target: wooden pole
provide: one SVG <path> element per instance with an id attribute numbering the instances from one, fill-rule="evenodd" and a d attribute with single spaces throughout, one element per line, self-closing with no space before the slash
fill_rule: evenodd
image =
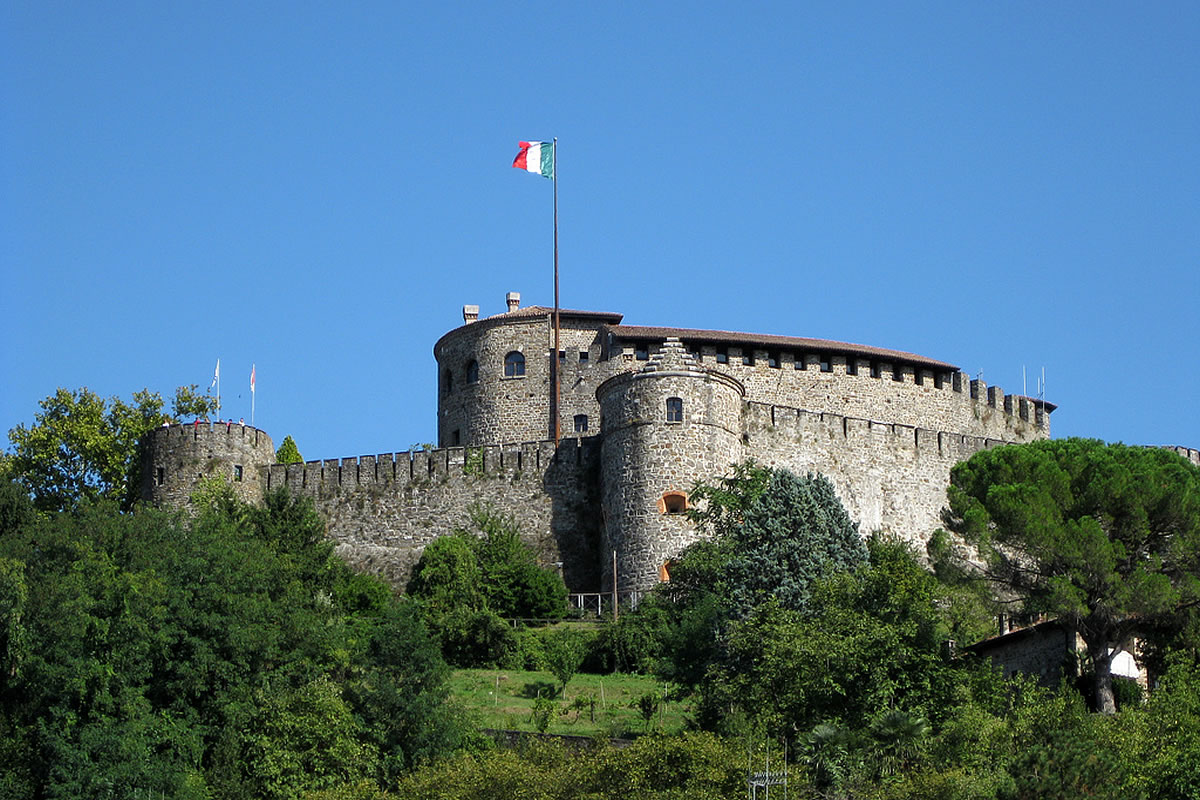
<path id="1" fill-rule="evenodd" d="M 618 597 L 617 588 L 618 584 L 617 561 L 617 553 L 614 548 L 612 555 L 612 586 L 613 608 L 613 618 L 615 622 L 618 617 Z"/>

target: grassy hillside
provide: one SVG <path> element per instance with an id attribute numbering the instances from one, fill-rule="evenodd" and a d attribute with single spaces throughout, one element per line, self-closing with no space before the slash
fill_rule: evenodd
<path id="1" fill-rule="evenodd" d="M 481 727 L 529 731 L 536 731 L 534 708 L 538 696 L 552 700 L 546 732 L 586 736 L 600 735 L 618 737 L 659 730 L 674 734 L 682 730 L 688 706 L 683 703 L 663 701 L 664 686 L 649 676 L 616 674 L 604 675 L 578 674 L 571 681 L 563 698 L 558 696 L 558 686 L 550 672 L 507 670 L 464 669 L 454 671 L 450 686 L 455 699 L 473 715 Z M 652 707 L 651 717 L 648 722 L 644 712 Z"/>

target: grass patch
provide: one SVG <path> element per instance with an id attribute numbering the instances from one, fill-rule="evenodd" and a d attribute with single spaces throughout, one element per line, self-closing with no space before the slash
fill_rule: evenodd
<path id="1" fill-rule="evenodd" d="M 664 685 L 649 676 L 617 674 L 604 675 L 576 674 L 567 687 L 564 699 L 557 696 L 558 683 L 549 672 L 509 670 L 462 669 L 453 671 L 449 686 L 455 699 L 475 717 L 480 727 L 527 731 L 537 731 L 533 716 L 534 704 L 539 695 L 552 698 L 554 706 L 546 733 L 617 737 L 634 736 L 650 731 L 677 733 L 685 729 L 685 714 L 691 709 L 685 702 L 663 702 Z M 648 722 L 645 711 L 653 709 Z"/>

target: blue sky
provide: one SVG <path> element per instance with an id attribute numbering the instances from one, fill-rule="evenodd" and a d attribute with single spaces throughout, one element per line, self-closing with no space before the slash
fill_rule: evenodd
<path id="1" fill-rule="evenodd" d="M 506 290 L 521 291 L 524 303 L 552 304 L 551 183 L 509 168 L 518 140 L 559 138 L 560 265 L 563 306 L 625 313 L 625 322 L 829 338 L 910 351 L 954 363 L 1013 393 L 1045 369 L 1055 435 L 1199 447 L 1200 5 L 1193 3 L 581 3 L 76 3 L 12 1 L 0 7 L 0 368 L 0 429 L 32 422 L 39 400 L 61 386 L 124 396 L 144 386 L 168 395 L 180 384 L 208 385 L 220 356 L 225 416 L 250 418 L 249 370 L 257 364 L 256 423 L 279 441 L 290 433 L 307 459 L 387 452 L 435 440 L 435 339 L 460 322 L 464 302 L 499 314 Z"/>

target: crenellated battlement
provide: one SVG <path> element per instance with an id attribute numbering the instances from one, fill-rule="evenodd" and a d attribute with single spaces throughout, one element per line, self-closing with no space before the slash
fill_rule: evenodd
<path id="1" fill-rule="evenodd" d="M 351 490 L 361 487 L 380 486 L 402 487 L 454 480 L 464 476 L 515 479 L 525 474 L 542 475 L 553 464 L 562 464 L 572 461 L 581 463 L 591 456 L 590 451 L 600 446 L 595 438 L 564 438 L 556 448 L 553 440 L 469 447 L 444 447 L 311 461 L 293 464 L 272 464 L 265 470 L 268 490 L 284 486 L 297 493 L 315 493 L 321 487 Z"/>
<path id="2" fill-rule="evenodd" d="M 241 423 L 197 421 L 192 423 L 164 425 L 148 433 L 141 442 L 141 497 L 159 505 L 186 507 L 190 496 L 202 479 L 209 476 L 221 476 L 227 479 L 237 495 L 247 502 L 258 502 L 262 500 L 264 483 L 263 470 L 276 459 L 273 441 L 264 431 Z"/>

